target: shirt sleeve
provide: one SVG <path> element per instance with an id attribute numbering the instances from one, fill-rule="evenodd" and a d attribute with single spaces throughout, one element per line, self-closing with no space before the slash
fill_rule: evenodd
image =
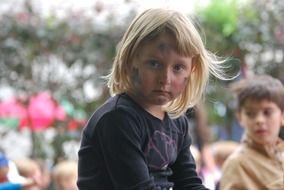
<path id="1" fill-rule="evenodd" d="M 177 159 L 173 165 L 172 164 L 173 175 L 171 178 L 175 185 L 175 190 L 186 190 L 190 189 L 195 190 L 208 190 L 207 188 L 202 185 L 202 181 L 198 175 L 196 171 L 196 167 L 194 159 L 190 151 L 191 139 L 188 133 L 188 129 L 184 129 L 184 137 L 182 140 L 181 147 L 177 157 Z"/>
<path id="2" fill-rule="evenodd" d="M 252 173 L 249 174 L 248 169 L 244 169 L 246 168 L 250 168 L 242 165 L 242 164 L 238 158 L 239 157 L 232 157 L 228 159 L 227 159 L 222 169 L 222 176 L 220 182 L 220 190 L 234 190 L 253 189 L 258 189 L 251 180 L 251 178 L 253 178 Z"/>
<path id="3" fill-rule="evenodd" d="M 108 113 L 102 118 L 98 124 L 97 129 L 97 137 L 99 141 L 103 156 L 105 162 L 107 166 L 107 170 L 112 182 L 116 189 L 141 190 L 146 190 L 155 189 L 155 185 L 152 179 L 149 175 L 148 167 L 147 166 L 142 149 L 142 135 L 143 137 L 141 126 L 138 124 L 136 119 L 127 112 L 122 110 L 120 110 L 113 113 Z"/>

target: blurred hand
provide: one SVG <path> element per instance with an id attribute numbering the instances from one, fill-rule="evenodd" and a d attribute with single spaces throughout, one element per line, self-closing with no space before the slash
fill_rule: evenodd
<path id="1" fill-rule="evenodd" d="M 27 178 L 21 185 L 22 185 L 22 189 L 25 190 L 27 190 L 36 185 L 37 185 L 36 180 L 35 180 L 31 178 Z"/>

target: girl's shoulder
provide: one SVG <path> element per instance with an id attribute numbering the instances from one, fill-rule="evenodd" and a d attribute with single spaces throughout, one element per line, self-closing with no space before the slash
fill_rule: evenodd
<path id="1" fill-rule="evenodd" d="M 112 114 L 120 114 L 121 112 L 125 112 L 130 114 L 131 115 L 136 113 L 140 111 L 138 106 L 125 94 L 119 94 L 108 99 L 98 108 L 96 110 L 91 117 L 91 120 L 95 120 L 97 121 L 101 119 L 104 116 L 111 113 Z"/>

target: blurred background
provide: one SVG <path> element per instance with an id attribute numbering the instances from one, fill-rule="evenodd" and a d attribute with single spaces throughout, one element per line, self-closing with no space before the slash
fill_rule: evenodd
<path id="1" fill-rule="evenodd" d="M 148 7 L 171 7 L 179 9 L 195 20 L 208 49 L 222 57 L 230 57 L 231 73 L 239 73 L 239 77 L 231 81 L 222 81 L 212 78 L 206 90 L 206 109 L 208 113 L 208 126 L 211 132 L 210 141 L 228 140 L 239 141 L 242 131 L 234 117 L 234 109 L 235 103 L 228 88 L 232 81 L 254 74 L 269 74 L 284 81 L 284 0 L 209 0 L 205 1 L 165 0 L 145 0 L 141 1 L 135 0 L 84 0 L 78 1 L 48 0 L 0 0 L 0 148 L 4 150 L 10 159 L 25 157 L 40 158 L 50 165 L 57 163 L 61 159 L 76 159 L 80 140 L 81 130 L 92 113 L 109 95 L 105 81 L 100 78 L 108 73 L 113 61 L 116 46 L 130 22 L 137 13 Z"/>

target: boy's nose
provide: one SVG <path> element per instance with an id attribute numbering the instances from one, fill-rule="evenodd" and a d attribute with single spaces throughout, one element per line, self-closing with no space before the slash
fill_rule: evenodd
<path id="1" fill-rule="evenodd" d="M 262 113 L 258 113 L 256 116 L 256 118 L 255 118 L 257 123 L 260 124 L 258 123 L 263 123 L 265 119 L 265 117 Z"/>

